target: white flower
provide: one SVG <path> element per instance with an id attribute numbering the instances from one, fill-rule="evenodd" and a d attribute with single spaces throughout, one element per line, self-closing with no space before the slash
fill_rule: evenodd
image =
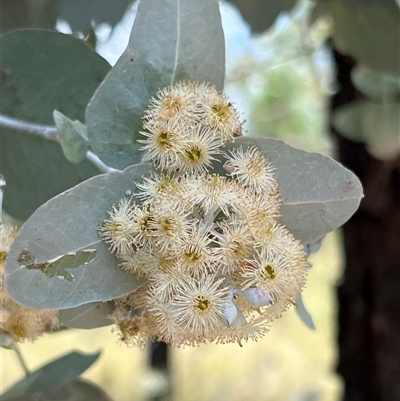
<path id="1" fill-rule="evenodd" d="M 116 252 L 119 254 L 126 254 L 131 252 L 134 241 L 133 232 L 134 220 L 135 222 L 134 207 L 130 198 L 123 198 L 117 205 L 113 205 L 110 211 L 108 212 L 109 218 L 104 221 L 104 226 L 99 229 L 99 232 L 104 241 L 110 245 L 111 252 Z"/>
<path id="2" fill-rule="evenodd" d="M 217 92 L 216 87 L 211 87 L 208 92 L 202 97 L 200 97 L 203 111 L 205 124 L 215 129 L 219 134 L 221 143 L 225 143 L 228 141 L 233 141 L 237 134 L 238 126 L 240 126 L 239 115 L 237 111 L 228 99 L 226 95 Z"/>
<path id="3" fill-rule="evenodd" d="M 239 324 L 235 327 L 224 328 L 217 331 L 216 334 L 216 344 L 224 344 L 233 342 L 237 342 L 241 347 L 243 341 L 250 341 L 248 340 L 256 341 L 264 336 L 269 330 L 269 326 L 265 322 L 265 318 L 259 317 L 251 316 L 248 320 L 242 319 Z"/>
<path id="4" fill-rule="evenodd" d="M 145 200 L 150 200 L 158 195 L 163 192 L 175 191 L 179 190 L 179 182 L 178 178 L 167 174 L 159 174 L 154 172 L 153 171 L 149 177 L 143 177 L 143 183 L 136 183 L 136 187 L 141 191 L 137 194 L 138 198 Z"/>
<path id="5" fill-rule="evenodd" d="M 187 131 L 187 135 L 186 140 L 181 142 L 181 146 L 179 150 L 176 167 L 181 173 L 199 173 L 206 172 L 211 166 L 212 161 L 216 159 L 212 156 L 220 153 L 219 146 L 220 148 L 220 142 L 215 139 L 215 132 L 208 128 L 199 125 L 199 126 Z"/>
<path id="6" fill-rule="evenodd" d="M 279 249 L 272 247 L 261 247 L 257 252 L 254 258 L 246 259 L 241 266 L 240 274 L 244 280 L 243 285 L 244 290 L 255 287 L 260 289 L 272 299 L 272 294 L 277 294 L 278 299 L 288 297 L 296 298 L 300 294 L 307 271 L 303 263 L 293 265 L 288 254 L 280 252 Z"/>
<path id="7" fill-rule="evenodd" d="M 206 225 L 201 225 L 198 227 L 194 227 L 193 229 L 183 241 L 181 249 L 177 251 L 178 258 L 178 262 L 182 267 L 184 271 L 195 277 L 203 276 L 209 270 L 213 270 L 215 262 L 214 261 L 215 257 L 212 251 L 213 249 L 211 246 L 213 240 L 210 234 L 210 227 Z"/>
<path id="8" fill-rule="evenodd" d="M 220 269 L 223 274 L 231 273 L 239 267 L 241 261 L 246 258 L 251 257 L 254 252 L 254 241 L 249 230 L 248 226 L 238 219 L 234 218 L 235 219 L 219 222 L 215 231 L 216 240 L 218 247 L 213 250 L 220 265 Z"/>
<path id="9" fill-rule="evenodd" d="M 175 169 L 178 164 L 178 154 L 183 153 L 182 145 L 186 139 L 186 130 L 190 128 L 173 122 L 167 122 L 153 126 L 144 125 L 144 128 L 149 130 L 150 132 L 143 131 L 141 134 L 148 138 L 145 140 L 140 140 L 137 142 L 145 144 L 142 148 L 145 152 L 145 160 L 151 160 L 156 166 L 162 170 L 166 169 L 171 170 Z"/>
<path id="10" fill-rule="evenodd" d="M 223 279 L 216 279 L 213 275 L 209 275 L 197 280 L 190 278 L 184 281 L 177 288 L 176 294 L 171 304 L 173 307 L 173 313 L 177 322 L 185 325 L 186 329 L 192 336 L 201 341 L 210 337 L 215 330 L 222 328 L 225 324 L 225 316 L 226 304 L 231 302 L 229 288 L 225 286 Z"/>
<path id="11" fill-rule="evenodd" d="M 241 185 L 247 186 L 253 189 L 256 193 L 269 192 L 275 191 L 278 187 L 277 182 L 273 173 L 273 168 L 267 160 L 255 146 L 245 151 L 241 148 L 231 151 L 230 156 L 226 156 L 228 160 L 223 167 L 228 173 L 228 174 L 237 179 Z"/>
<path id="12" fill-rule="evenodd" d="M 155 124 L 159 121 L 165 121 L 167 120 L 190 122 L 196 119 L 196 110 L 197 112 L 195 92 L 192 84 L 178 83 L 164 88 L 159 91 L 156 96 L 150 99 L 148 109 L 145 113 L 143 118 L 148 125 Z"/>
<path id="13" fill-rule="evenodd" d="M 212 213 L 216 215 L 220 209 L 227 217 L 230 213 L 229 208 L 237 202 L 239 196 L 236 190 L 236 186 L 225 178 L 215 174 L 212 175 L 198 176 L 189 177 L 185 182 L 186 191 L 185 196 L 188 200 L 195 204 L 200 206 L 205 214 Z"/>

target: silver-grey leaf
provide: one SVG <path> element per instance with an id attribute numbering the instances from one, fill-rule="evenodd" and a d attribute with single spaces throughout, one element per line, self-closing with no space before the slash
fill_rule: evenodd
<path id="1" fill-rule="evenodd" d="M 280 141 L 268 138 L 261 138 L 239 137 L 234 144 L 229 144 L 228 149 L 239 147 L 247 148 L 255 145 L 271 163 L 275 169 L 275 173 L 278 181 L 283 203 L 281 210 L 282 216 L 280 220 L 303 244 L 313 243 L 328 233 L 339 227 L 347 221 L 357 209 L 363 195 L 361 183 L 353 173 L 331 158 L 320 154 L 296 149 Z"/>
<path id="2" fill-rule="evenodd" d="M 146 0 L 139 3 L 136 19 L 132 29 L 130 40 L 126 50 L 97 90 L 87 108 L 86 115 L 89 140 L 94 151 L 106 164 L 120 169 L 132 164 L 140 162 L 142 156 L 139 151 L 140 146 L 137 142 L 142 125 L 141 119 L 150 99 L 158 90 L 175 82 L 186 80 L 205 81 L 216 85 L 221 90 L 223 86 L 225 71 L 225 45 L 218 2 L 214 0 Z"/>
<path id="3" fill-rule="evenodd" d="M 134 190 L 134 182 L 140 181 L 141 177 L 151 171 L 151 164 L 133 165 L 122 172 L 114 172 L 94 177 L 55 197 L 40 207 L 25 223 L 11 248 L 6 260 L 6 285 L 11 296 L 21 304 L 40 309 L 64 309 L 71 308 L 90 302 L 110 300 L 133 291 L 143 283 L 130 274 L 123 272 L 117 265 L 115 256 L 111 254 L 107 246 L 99 237 L 98 230 L 107 216 L 107 210 L 115 203 Z M 22 252 L 33 255 L 37 261 L 48 261 L 63 255 L 87 249 L 96 250 L 96 260 L 73 269 L 74 281 L 69 281 L 56 277 L 48 278 L 42 271 L 28 269 L 20 265 L 18 260 Z"/>
<path id="4" fill-rule="evenodd" d="M 296 312 L 302 321 L 306 326 L 312 330 L 316 330 L 312 317 L 305 307 L 302 297 L 301 293 L 297 298 L 296 300 L 296 304 L 295 308 Z"/>
<path id="5" fill-rule="evenodd" d="M 54 121 L 58 131 L 58 137 L 64 154 L 68 161 L 74 164 L 78 164 L 84 160 L 89 149 L 89 144 L 87 138 L 86 128 L 83 124 L 76 120 L 72 121 L 57 110 L 54 110 L 53 115 Z"/>
<path id="6" fill-rule="evenodd" d="M 60 310 L 59 317 L 60 325 L 71 328 L 90 329 L 110 325 L 114 322 L 109 317 L 112 313 L 115 307 L 112 302 L 97 302 L 81 305 L 75 308 Z"/>

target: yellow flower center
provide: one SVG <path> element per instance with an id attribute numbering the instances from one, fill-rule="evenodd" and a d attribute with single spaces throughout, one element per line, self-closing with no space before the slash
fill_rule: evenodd
<path id="1" fill-rule="evenodd" d="M 234 252 L 237 256 L 238 255 L 245 257 L 249 256 L 249 252 L 246 250 L 244 246 L 237 241 L 233 241 L 234 246 L 235 246 Z"/>
<path id="2" fill-rule="evenodd" d="M 27 332 L 25 328 L 25 327 L 18 325 L 13 325 L 11 328 L 11 332 L 17 336 L 22 338 L 26 338 L 27 336 Z"/>
<path id="3" fill-rule="evenodd" d="M 212 106 L 212 110 L 214 114 L 218 117 L 222 118 L 222 117 L 226 116 L 227 112 L 228 112 L 231 105 L 230 103 L 226 104 L 225 103 L 221 103 L 219 104 L 215 104 Z"/>
<path id="4" fill-rule="evenodd" d="M 276 278 L 276 274 L 274 269 L 273 266 L 269 265 L 266 265 L 264 268 L 267 274 L 268 278 L 272 280 Z"/>
<path id="5" fill-rule="evenodd" d="M 168 231 L 170 230 L 172 226 L 172 222 L 167 218 L 160 220 L 159 223 L 161 227 L 164 231 Z"/>
<path id="6" fill-rule="evenodd" d="M 200 149 L 196 148 L 192 148 L 192 149 L 186 151 L 186 153 L 189 159 L 196 163 L 200 160 L 202 156 L 202 152 Z"/>
<path id="7" fill-rule="evenodd" d="M 158 137 L 158 143 L 163 149 L 163 147 L 168 149 L 172 147 L 171 138 L 170 139 L 171 134 L 167 132 L 161 132 Z"/>
<path id="8" fill-rule="evenodd" d="M 120 225 L 116 224 L 106 223 L 104 226 L 107 230 L 112 231 L 117 231 L 120 227 Z"/>
<path id="9" fill-rule="evenodd" d="M 207 300 L 200 296 L 198 296 L 196 300 L 197 301 L 197 305 L 196 306 L 199 310 L 203 312 L 207 310 L 208 310 L 209 306 L 209 300 Z"/>
<path id="10" fill-rule="evenodd" d="M 7 253 L 4 251 L 0 251 L 0 262 L 4 261 L 6 259 Z"/>
<path id="11" fill-rule="evenodd" d="M 191 262 L 196 262 L 199 258 L 200 256 L 194 251 L 189 251 L 191 252 L 186 252 L 185 255 L 188 261 Z"/>

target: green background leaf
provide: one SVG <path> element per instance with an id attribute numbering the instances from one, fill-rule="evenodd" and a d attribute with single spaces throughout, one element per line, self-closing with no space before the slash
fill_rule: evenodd
<path id="1" fill-rule="evenodd" d="M 92 383 L 78 379 L 71 381 L 71 382 L 39 391 L 32 395 L 26 395 L 8 399 L 8 401 L 111 401 L 111 400 L 102 389 Z"/>
<path id="2" fill-rule="evenodd" d="M 335 110 L 333 117 L 333 124 L 334 128 L 338 131 L 344 136 L 353 141 L 358 142 L 363 142 L 364 134 L 363 135 L 362 120 L 364 115 L 367 108 L 367 100 L 358 100 L 360 101 L 355 101 L 347 105 L 341 107 Z"/>
<path id="3" fill-rule="evenodd" d="M 297 1 L 293 0 L 278 0 L 280 1 L 272 0 L 228 0 L 238 8 L 242 15 L 244 20 L 250 25 L 252 32 L 259 33 L 263 32 L 273 24 L 280 13 L 290 11 Z"/>
<path id="4" fill-rule="evenodd" d="M 363 195 L 361 183 L 355 175 L 331 158 L 317 153 L 308 152 L 296 149 L 280 141 L 268 138 L 259 138 L 241 137 L 236 140 L 234 144 L 229 144 L 228 149 L 236 148 L 241 146 L 245 149 L 255 145 L 271 163 L 275 170 L 281 193 L 283 204 L 281 208 L 281 222 L 304 244 L 315 242 L 331 231 L 339 227 L 346 222 L 357 209 Z"/>
<path id="5" fill-rule="evenodd" d="M 395 0 L 318 0 L 314 15 L 328 15 L 333 19 L 334 25 L 333 39 L 336 47 L 341 53 L 350 55 L 358 61 L 363 64 L 374 70 L 391 71 L 398 73 L 400 70 L 400 60 L 399 56 L 400 40 L 399 29 L 400 9 Z"/>
<path id="6" fill-rule="evenodd" d="M 78 39 L 68 35 L 48 31 L 34 30 L 22 30 L 9 33 L 0 38 L 2 50 L 2 81 L 0 87 L 2 114 L 28 122 L 53 125 L 52 112 L 56 108 L 71 119 L 83 120 L 85 108 L 96 88 L 109 70 L 108 63 Z M 9 129 L 0 129 L 0 164 L 7 183 L 4 201 L 4 209 L 11 215 L 22 220 L 28 218 L 36 208 L 59 193 L 98 173 L 97 169 L 86 160 L 77 165 L 70 164 L 65 158 L 60 146 L 56 143 Z"/>
<path id="7" fill-rule="evenodd" d="M 214 0 L 166 0 L 162 2 L 155 0 L 147 0 L 139 3 L 136 19 L 133 26 L 128 47 L 99 88 L 87 108 L 86 119 L 90 143 L 94 151 L 106 164 L 120 169 L 132 164 L 140 162 L 142 156 L 138 151 L 141 145 L 136 142 L 140 136 L 139 132 L 142 128 L 141 118 L 151 96 L 155 95 L 157 90 L 178 81 L 185 80 L 205 81 L 215 84 L 219 90 L 223 88 L 225 69 L 225 55 L 224 40 L 218 3 Z"/>
<path id="8" fill-rule="evenodd" d="M 371 155 L 380 160 L 393 160 L 400 155 L 400 103 L 377 104 L 369 103 L 368 105 L 362 121 L 366 144 Z"/>
<path id="9" fill-rule="evenodd" d="M 335 112 L 333 122 L 336 129 L 344 136 L 354 141 L 365 143 L 371 155 L 380 160 L 392 160 L 400 155 L 400 103 L 376 103 L 365 100 L 360 100 L 340 108 Z"/>
<path id="10" fill-rule="evenodd" d="M 372 100 L 379 102 L 398 99 L 400 98 L 400 76 L 395 74 L 385 73 L 378 71 L 371 70 L 358 64 L 352 71 L 352 80 L 357 89 L 363 93 L 364 95 Z"/>
<path id="11" fill-rule="evenodd" d="M 65 309 L 92 302 L 110 300 L 133 291 L 142 284 L 134 275 L 123 272 L 117 265 L 115 257 L 98 235 L 98 228 L 102 226 L 108 210 L 134 189 L 134 182 L 140 181 L 142 176 L 151 171 L 151 164 L 140 164 L 128 168 L 123 172 L 115 172 L 91 178 L 78 186 L 61 194 L 40 207 L 25 223 L 11 248 L 6 260 L 6 285 L 11 296 L 19 303 L 39 309 Z M 74 282 L 63 280 L 57 277 L 48 278 L 40 271 L 27 269 L 20 266 L 18 259 L 21 252 L 26 251 L 33 255 L 39 263 L 70 253 L 91 248 L 97 250 L 96 259 L 86 265 L 74 269 Z"/>
<path id="12" fill-rule="evenodd" d="M 73 32 L 80 31 L 86 33 L 90 30 L 92 21 L 96 24 L 107 23 L 112 26 L 116 25 L 132 2 L 132 0 L 114 0 L 111 2 L 108 0 L 13 0 L 9 1 L 5 0 L 0 2 L 0 15 L 2 20 L 0 26 L 1 32 L 4 33 L 13 29 L 26 28 L 33 28 L 52 29 L 56 26 L 57 18 L 67 21 Z"/>
<path id="13" fill-rule="evenodd" d="M 120 20 L 130 4 L 132 3 L 132 0 L 114 0 L 111 2 L 108 0 L 58 0 L 59 8 L 59 18 L 66 20 L 69 24 L 73 32 L 78 31 L 86 32 L 91 26 L 92 19 L 96 24 L 107 23 L 113 26 Z"/>
<path id="14" fill-rule="evenodd" d="M 51 362 L 38 370 L 25 377 L 2 395 L 2 400 L 6 401 L 18 396 L 31 395 L 35 392 L 39 392 L 42 390 L 70 382 L 78 377 L 94 363 L 98 358 L 101 353 L 89 354 L 84 354 L 77 352 L 73 352 Z"/>

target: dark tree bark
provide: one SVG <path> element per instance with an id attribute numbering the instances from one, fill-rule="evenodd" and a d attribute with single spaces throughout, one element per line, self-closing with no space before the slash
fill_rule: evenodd
<path id="1" fill-rule="evenodd" d="M 400 158 L 390 162 L 377 161 L 369 154 L 364 146 L 347 140 L 332 128 L 330 128 L 338 144 L 338 159 L 345 166 L 357 174 L 363 184 L 365 196 L 358 211 L 343 227 L 345 266 L 343 282 L 338 289 L 339 313 L 339 360 L 337 369 L 344 379 L 345 390 L 343 401 L 400 401 Z M 352 83 L 350 73 L 355 64 L 354 60 L 334 52 L 337 71 L 338 92 L 332 97 L 331 112 L 343 105 L 350 103 L 361 96 Z"/>
<path id="2" fill-rule="evenodd" d="M 173 387 L 170 362 L 170 346 L 163 342 L 153 342 L 150 344 L 149 355 L 149 363 L 151 369 L 157 371 L 163 375 L 168 383 L 166 388 L 161 389 L 160 394 L 155 394 L 149 397 L 147 401 L 165 401 L 172 400 L 173 394 Z"/>

